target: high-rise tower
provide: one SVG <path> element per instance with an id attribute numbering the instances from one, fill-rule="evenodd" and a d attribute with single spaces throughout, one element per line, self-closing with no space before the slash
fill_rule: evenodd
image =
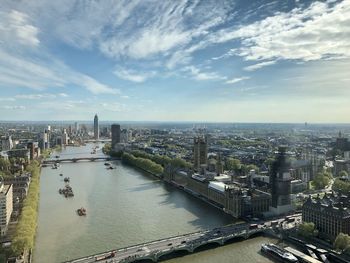
<path id="1" fill-rule="evenodd" d="M 99 127 L 98 118 L 97 114 L 95 114 L 94 121 L 94 139 L 97 140 L 99 139 Z"/>
<path id="2" fill-rule="evenodd" d="M 292 181 L 290 170 L 290 164 L 286 157 L 286 147 L 279 147 L 278 153 L 272 167 L 270 179 L 272 202 L 271 210 L 276 214 L 286 213 L 292 210 L 293 208 L 291 204 L 291 179 Z"/>
<path id="3" fill-rule="evenodd" d="M 112 124 L 111 129 L 112 142 L 112 146 L 113 150 L 116 144 L 121 142 L 121 132 L 120 125 L 118 124 Z"/>
<path id="4" fill-rule="evenodd" d="M 194 169 L 198 171 L 200 171 L 201 167 L 207 165 L 207 156 L 208 152 L 207 139 L 208 138 L 200 136 L 195 138 L 194 139 L 194 147 L 193 151 L 194 161 Z"/>

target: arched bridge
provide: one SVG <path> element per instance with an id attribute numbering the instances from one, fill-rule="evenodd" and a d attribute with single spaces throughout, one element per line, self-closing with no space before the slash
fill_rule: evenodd
<path id="1" fill-rule="evenodd" d="M 102 253 L 88 256 L 73 260 L 67 261 L 65 263 L 87 263 L 94 262 L 123 263 L 136 262 L 140 260 L 149 260 L 156 262 L 166 255 L 170 256 L 172 253 L 176 253 L 178 251 L 185 251 L 189 253 L 195 252 L 199 248 L 208 244 L 214 244 L 223 245 L 230 240 L 236 238 L 242 238 L 246 239 L 255 234 L 274 230 L 289 229 L 294 227 L 301 222 L 301 215 L 295 213 L 293 223 L 286 223 L 284 216 L 273 221 L 261 221 L 256 224 L 243 223 L 241 224 L 229 225 L 218 228 L 181 235 L 149 242 Z"/>
<path id="2" fill-rule="evenodd" d="M 82 157 L 78 158 L 73 158 L 57 159 L 45 160 L 44 159 L 43 164 L 52 164 L 64 162 L 70 162 L 87 161 L 95 161 L 104 160 L 106 161 L 119 160 L 119 158 L 111 157 Z"/>
<path id="3" fill-rule="evenodd" d="M 166 255 L 179 251 L 186 251 L 190 253 L 203 246 L 209 244 L 214 244 L 223 245 L 228 241 L 235 238 L 248 238 L 252 235 L 263 232 L 266 228 L 262 227 L 258 227 L 251 229 L 249 224 L 244 223 L 244 224 L 231 225 L 213 229 L 214 230 L 208 230 L 176 236 L 133 246 L 110 251 L 73 260 L 66 262 L 75 263 L 100 262 L 116 263 L 117 262 L 134 262 L 140 260 L 145 260 L 147 259 L 156 262 Z"/>

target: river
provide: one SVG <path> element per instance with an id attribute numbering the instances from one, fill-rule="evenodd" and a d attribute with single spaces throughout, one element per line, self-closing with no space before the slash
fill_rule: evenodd
<path id="1" fill-rule="evenodd" d="M 134 168 L 124 165 L 118 161 L 111 162 L 117 169 L 107 170 L 103 161 L 90 162 L 64 163 L 57 169 L 46 167 L 42 168 L 40 186 L 40 197 L 38 226 L 33 259 L 34 263 L 60 262 L 71 259 L 104 251 L 185 233 L 216 227 L 234 222 L 231 217 L 188 194 L 170 186 L 157 179 Z M 243 262 L 271 262 L 259 253 L 261 243 L 269 241 L 266 237 L 258 237 L 253 239 L 237 242 L 224 246 L 179 258 L 172 259 L 166 262 Z M 92 148 L 98 144 L 90 144 L 80 147 L 67 147 L 59 153 L 53 153 L 52 158 L 59 154 L 61 158 L 69 158 L 91 156 L 95 157 L 103 155 L 100 144 L 96 154 L 91 155 Z M 74 192 L 74 198 L 65 198 L 58 193 L 59 188 L 64 188 L 63 177 L 70 177 L 70 184 Z M 75 210 L 81 207 L 87 208 L 87 217 L 79 217 Z"/>

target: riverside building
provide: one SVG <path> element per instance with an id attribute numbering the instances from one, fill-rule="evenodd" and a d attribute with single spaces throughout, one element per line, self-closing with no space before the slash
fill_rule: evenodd
<path id="1" fill-rule="evenodd" d="M 337 194 L 333 192 L 330 194 L 325 194 L 323 198 L 318 197 L 312 200 L 311 195 L 303 205 L 302 210 L 302 218 L 304 222 L 313 222 L 320 235 L 324 238 L 332 240 L 336 238 L 339 233 L 350 234 L 350 195 Z"/>
<path id="2" fill-rule="evenodd" d="M 10 185 L 4 184 L 1 180 L 0 185 L 0 232 L 1 236 L 5 235 L 7 231 L 13 209 L 13 198 L 12 187 L 11 183 Z"/>
<path id="3" fill-rule="evenodd" d="M 236 218 L 243 218 L 249 216 L 261 216 L 268 211 L 271 204 L 271 194 L 255 189 L 250 189 L 230 182 L 230 178 L 228 176 L 225 181 L 220 178 L 226 175 L 217 176 L 212 178 L 205 175 L 201 175 L 197 173 L 191 175 L 183 171 L 178 171 L 175 175 L 171 173 L 165 173 L 164 179 L 174 183 L 197 196 L 206 200 L 210 203 L 220 208 L 225 212 Z"/>
<path id="4" fill-rule="evenodd" d="M 115 149 L 116 145 L 121 142 L 121 129 L 119 124 L 112 124 L 111 128 L 112 144 L 112 148 Z"/>

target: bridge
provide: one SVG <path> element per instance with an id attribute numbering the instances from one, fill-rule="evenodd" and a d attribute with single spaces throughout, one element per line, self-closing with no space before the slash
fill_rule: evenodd
<path id="1" fill-rule="evenodd" d="M 107 161 L 118 160 L 121 158 L 109 157 L 82 157 L 78 158 L 74 158 L 56 159 L 45 160 L 44 159 L 43 164 L 52 164 L 64 162 L 70 162 L 87 161 L 92 161 L 90 162 L 96 161 L 103 160 Z"/>
<path id="2" fill-rule="evenodd" d="M 273 224 L 272 222 L 276 223 L 276 221 L 267 221 L 252 225 L 247 223 L 225 226 L 218 228 L 181 235 L 149 242 L 102 253 L 76 259 L 70 261 L 66 261 L 66 263 L 87 263 L 92 262 L 127 263 L 142 260 L 149 260 L 155 262 L 164 259 L 164 256 L 179 252 L 193 253 L 199 248 L 209 244 L 223 245 L 230 240 L 237 238 L 242 238 L 246 239 L 253 235 L 269 230 L 280 227 L 285 228 L 287 227 L 281 225 L 285 219 L 277 220 L 277 225 Z"/>

